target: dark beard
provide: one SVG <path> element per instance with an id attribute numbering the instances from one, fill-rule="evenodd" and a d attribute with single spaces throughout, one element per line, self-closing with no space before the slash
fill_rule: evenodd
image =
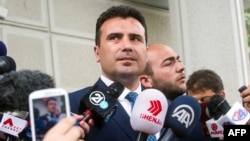
<path id="1" fill-rule="evenodd" d="M 163 92 L 167 98 L 168 99 L 173 100 L 178 97 L 184 94 L 184 93 L 186 93 L 181 90 L 171 90 L 167 89 L 162 91 L 165 91 Z"/>
<path id="2" fill-rule="evenodd" d="M 166 97 L 167 99 L 172 100 L 173 100 L 178 97 L 182 95 L 187 91 L 183 89 L 175 86 L 174 84 L 168 83 L 164 85 L 161 84 L 156 81 L 153 80 L 153 88 L 160 90 Z"/>

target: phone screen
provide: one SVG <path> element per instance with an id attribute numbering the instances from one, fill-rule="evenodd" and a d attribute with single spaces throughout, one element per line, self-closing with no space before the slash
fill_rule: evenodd
<path id="1" fill-rule="evenodd" d="M 33 138 L 35 135 L 35 140 L 37 141 L 41 141 L 44 137 L 48 130 L 51 128 L 60 121 L 63 117 L 67 116 L 69 112 L 67 112 L 67 104 L 66 100 L 67 100 L 65 95 L 58 95 L 56 96 L 52 96 L 34 97 L 30 99 L 31 104 L 33 109 L 33 114 L 30 115 L 34 117 L 31 117 L 32 121 L 33 120 L 31 124 L 32 124 L 33 128 L 32 134 Z M 33 133 L 35 133 L 35 134 L 33 137 Z"/>

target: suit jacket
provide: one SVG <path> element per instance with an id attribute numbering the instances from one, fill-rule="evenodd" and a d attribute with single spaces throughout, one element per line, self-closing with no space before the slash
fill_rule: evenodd
<path id="1" fill-rule="evenodd" d="M 190 134 L 185 137 L 181 138 L 176 137 L 174 140 L 175 141 L 193 141 L 191 140 L 196 141 L 220 141 L 216 138 L 211 138 L 210 136 L 206 136 L 203 132 L 203 130 L 202 126 L 200 122 L 198 122 L 194 128 L 190 133 Z"/>
<path id="2" fill-rule="evenodd" d="M 91 126 L 90 131 L 86 136 L 85 139 L 87 141 L 135 141 L 137 137 L 138 133 L 139 132 L 134 131 L 131 126 L 130 123 L 130 118 L 120 103 L 118 101 L 118 106 L 113 116 L 103 127 L 99 128 L 95 126 Z M 79 108 L 81 98 L 90 91 L 93 86 L 92 86 L 85 88 L 72 93 L 69 96 L 70 100 L 71 112 L 76 113 L 78 113 L 78 106 Z M 96 83 L 99 87 L 106 91 L 107 87 L 101 79 L 99 78 L 97 82 Z"/>
<path id="3" fill-rule="evenodd" d="M 45 114 L 41 116 L 35 121 L 36 125 L 36 138 L 38 139 L 42 139 L 47 131 L 51 128 L 56 124 L 58 119 L 54 120 L 51 118 L 49 114 Z M 59 117 L 55 117 L 53 118 L 57 118 Z"/>

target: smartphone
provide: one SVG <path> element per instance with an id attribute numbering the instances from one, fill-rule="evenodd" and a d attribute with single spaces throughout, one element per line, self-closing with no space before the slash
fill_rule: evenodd
<path id="1" fill-rule="evenodd" d="M 48 88 L 50 89 L 45 89 L 39 90 L 32 92 L 29 96 L 29 107 L 30 115 L 31 127 L 32 141 L 42 141 L 47 131 L 51 128 L 57 123 L 64 117 L 66 116 L 70 116 L 70 112 L 69 103 L 68 93 L 63 89 L 59 88 Z"/>

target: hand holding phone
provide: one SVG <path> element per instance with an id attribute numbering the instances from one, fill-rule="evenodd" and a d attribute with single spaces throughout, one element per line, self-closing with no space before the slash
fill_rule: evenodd
<path id="1" fill-rule="evenodd" d="M 85 137 L 85 133 L 86 133 L 81 127 L 77 126 L 74 125 L 76 121 L 76 119 L 72 117 L 68 117 L 61 120 L 61 121 L 47 132 L 43 140 L 44 141 L 53 141 L 57 140 L 62 141 L 78 141 L 83 138 Z"/>
<path id="2" fill-rule="evenodd" d="M 39 90 L 32 92 L 29 96 L 29 104 L 30 114 L 31 126 L 32 140 L 37 141 L 38 141 L 42 140 L 44 136 L 47 132 L 49 130 L 63 118 L 63 117 L 70 116 L 70 110 L 69 105 L 68 94 L 64 89 L 58 88 L 51 88 L 47 89 Z"/>

